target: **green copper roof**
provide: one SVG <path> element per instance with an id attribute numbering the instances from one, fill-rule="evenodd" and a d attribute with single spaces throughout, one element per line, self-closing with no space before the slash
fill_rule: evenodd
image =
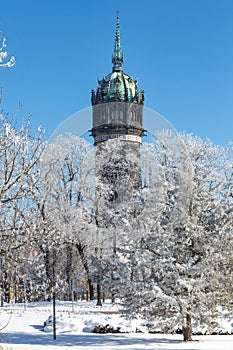
<path id="1" fill-rule="evenodd" d="M 92 89 L 92 105 L 100 103 L 110 102 L 117 101 L 129 102 L 142 103 L 143 105 L 144 99 L 144 95 L 143 91 L 139 93 L 137 86 L 137 81 L 133 80 L 130 76 L 125 73 L 121 71 L 115 71 L 107 75 L 102 80 L 98 81 L 99 84 L 96 93 Z"/>
<path id="2" fill-rule="evenodd" d="M 112 58 L 112 63 L 113 65 L 111 73 L 103 77 L 103 79 L 98 81 L 98 87 L 96 92 L 92 89 L 92 96 L 91 100 L 93 105 L 100 104 L 98 103 L 115 102 L 113 101 L 136 103 L 144 104 L 144 91 L 138 92 L 137 81 L 130 76 L 123 72 L 123 55 L 121 49 L 120 38 L 120 34 L 119 17 L 117 13 L 116 22 L 116 30 L 114 48 L 114 52 Z"/>

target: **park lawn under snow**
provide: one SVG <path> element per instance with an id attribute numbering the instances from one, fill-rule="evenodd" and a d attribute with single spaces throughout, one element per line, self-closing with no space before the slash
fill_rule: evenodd
<path id="1" fill-rule="evenodd" d="M 68 350 L 74 349 L 81 350 L 87 350 L 91 349 L 100 350 L 146 350 L 150 349 L 157 350 L 187 349 L 194 350 L 229 350 L 233 349 L 233 335 L 205 336 L 194 336 L 195 341 L 190 343 L 182 342 L 182 335 L 173 335 L 151 334 L 147 332 L 146 324 L 145 320 L 141 319 L 130 321 L 123 319 L 118 312 L 118 306 L 106 302 L 102 308 L 95 306 L 95 303 L 90 303 L 80 302 L 76 303 L 64 302 L 57 302 L 56 312 L 57 316 L 57 340 L 53 340 L 52 327 L 48 326 L 44 332 L 43 325 L 44 323 L 52 313 L 52 303 L 45 302 L 43 303 L 33 303 L 26 305 L 21 304 L 7 305 L 0 309 L 0 318 L 1 328 L 9 322 L 6 328 L 1 331 L 1 337 L 4 343 L 3 350 L 16 350 L 20 349 L 27 350 L 53 350 L 57 349 Z M 113 334 L 97 334 L 91 333 L 91 329 L 98 324 L 114 326 L 114 328 L 121 327 L 121 330 L 129 333 Z M 226 323 L 224 327 L 231 327 L 230 323 Z M 135 333 L 136 329 L 144 333 Z"/>

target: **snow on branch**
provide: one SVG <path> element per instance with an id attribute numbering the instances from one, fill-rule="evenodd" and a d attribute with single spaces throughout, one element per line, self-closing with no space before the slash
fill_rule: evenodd
<path id="1" fill-rule="evenodd" d="M 16 61 L 14 56 L 11 56 L 9 59 L 8 56 L 8 52 L 5 50 L 6 46 L 6 39 L 2 34 L 0 31 L 0 68 L 9 68 L 15 65 Z"/>

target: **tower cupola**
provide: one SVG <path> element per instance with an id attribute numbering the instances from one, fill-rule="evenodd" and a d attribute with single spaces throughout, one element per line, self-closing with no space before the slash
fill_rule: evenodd
<path id="1" fill-rule="evenodd" d="M 121 49 L 120 36 L 120 32 L 119 17 L 117 13 L 116 22 L 116 28 L 114 48 L 114 52 L 112 56 L 112 73 L 109 74 L 103 77 L 102 80 L 98 80 L 98 86 L 96 92 L 92 89 L 92 97 L 91 99 L 92 105 L 97 105 L 95 104 L 117 101 L 119 101 L 144 104 L 144 91 L 138 92 L 137 81 L 130 76 L 123 72 L 123 54 Z"/>
<path id="2" fill-rule="evenodd" d="M 124 62 L 120 39 L 120 30 L 119 17 L 117 13 L 116 22 L 116 26 L 114 46 L 114 51 L 112 57 L 112 72 L 99 80 L 97 90 L 92 90 L 91 99 L 93 114 L 93 126 L 91 130 L 91 135 L 93 136 L 95 145 L 109 139 L 118 138 L 139 145 L 144 134 L 143 123 L 144 90 L 138 91 L 137 81 L 123 71 L 123 62 Z"/>

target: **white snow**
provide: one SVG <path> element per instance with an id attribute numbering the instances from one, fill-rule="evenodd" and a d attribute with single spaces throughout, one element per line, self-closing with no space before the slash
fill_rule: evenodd
<path id="1" fill-rule="evenodd" d="M 120 316 L 118 305 L 111 306 L 110 302 L 106 302 L 102 308 L 96 307 L 94 302 L 90 303 L 82 302 L 75 303 L 58 301 L 56 306 L 57 326 L 57 339 L 53 341 L 52 325 L 51 321 L 43 331 L 44 322 L 52 315 L 52 303 L 47 302 L 41 303 L 33 303 L 25 305 L 21 304 L 6 305 L 0 309 L 0 328 L 3 328 L 0 333 L 0 337 L 3 341 L 1 350 L 16 350 L 20 349 L 27 350 L 53 350 L 57 349 L 68 350 L 74 349 L 81 350 L 142 350 L 170 350 L 174 349 L 179 350 L 229 350 L 233 349 L 233 335 L 199 336 L 194 336 L 195 342 L 185 343 L 182 340 L 182 335 L 148 334 L 145 321 L 141 319 L 130 321 L 125 319 Z M 104 325 L 108 324 L 115 328 L 119 327 L 129 333 L 111 334 L 97 334 L 91 333 L 91 329 L 95 326 L 100 324 Z M 133 333 L 136 329 L 145 333 Z M 227 322 L 226 327 L 232 326 Z"/>

